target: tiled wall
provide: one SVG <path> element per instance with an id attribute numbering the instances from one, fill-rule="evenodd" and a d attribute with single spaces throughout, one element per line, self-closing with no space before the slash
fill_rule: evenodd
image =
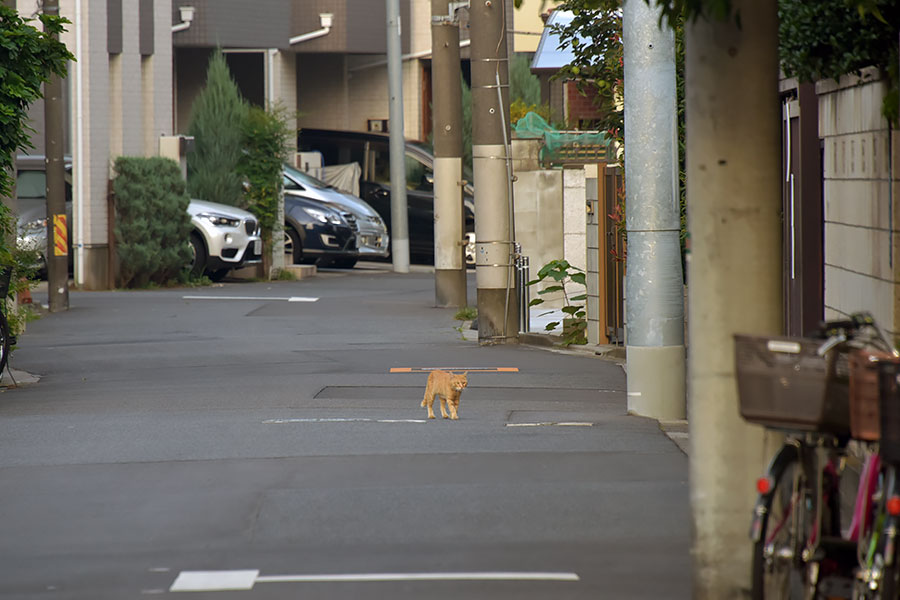
<path id="1" fill-rule="evenodd" d="M 817 84 L 819 99 L 819 135 L 823 142 L 825 268 L 825 317 L 832 318 L 862 310 L 870 311 L 882 327 L 894 334 L 900 326 L 897 316 L 898 296 L 898 215 L 900 189 L 897 178 L 900 164 L 900 140 L 895 133 L 892 142 L 885 119 L 881 116 L 881 100 L 886 90 L 886 83 L 878 80 L 876 72 L 866 71 L 862 77 L 843 77 L 839 83 L 828 81 Z"/>

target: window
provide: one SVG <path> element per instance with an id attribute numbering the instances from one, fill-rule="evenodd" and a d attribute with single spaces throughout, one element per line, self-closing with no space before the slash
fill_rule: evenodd
<path id="1" fill-rule="evenodd" d="M 16 196 L 20 198 L 46 198 L 46 176 L 44 171 L 19 171 L 17 180 Z"/>

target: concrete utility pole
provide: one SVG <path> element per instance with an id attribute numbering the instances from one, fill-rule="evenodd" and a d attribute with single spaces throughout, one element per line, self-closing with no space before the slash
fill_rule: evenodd
<path id="1" fill-rule="evenodd" d="M 733 333 L 781 334 L 782 329 L 781 118 L 778 94 L 777 21 L 776 0 L 737 0 L 732 3 L 732 16 L 724 21 L 688 20 L 686 24 L 686 114 L 688 221 L 691 234 L 691 254 L 688 272 L 689 299 L 690 485 L 693 522 L 693 593 L 696 600 L 748 597 L 751 549 L 747 534 L 755 492 L 754 480 L 760 475 L 778 440 L 760 427 L 746 424 L 739 415 L 734 369 Z M 740 11 L 740 27 L 735 23 L 735 12 Z"/>
<path id="2" fill-rule="evenodd" d="M 509 75 L 504 0 L 471 0 L 470 6 L 474 184 L 476 192 L 475 212 L 477 301 L 479 344 L 486 345 L 518 342 L 518 306 L 515 289 L 513 245 L 514 231 L 508 148 L 509 132 Z"/>
<path id="3" fill-rule="evenodd" d="M 399 0 L 386 0 L 387 20 L 387 44 L 389 91 L 390 98 L 389 115 L 390 140 L 389 145 L 391 185 L 391 243 L 392 261 L 394 272 L 401 273 L 409 273 L 409 244 L 405 154 L 404 119 L 402 95 L 401 25 L 400 20 Z"/>
<path id="4" fill-rule="evenodd" d="M 68 275 L 68 226 L 65 202 L 65 168 L 63 160 L 63 117 L 64 105 L 62 97 L 62 81 L 58 75 L 52 74 L 44 86 L 45 146 L 47 215 L 47 234 L 48 246 L 46 250 L 49 310 L 53 312 L 68 310 L 69 304 Z M 45 0 L 43 4 L 43 14 L 59 16 L 59 7 L 58 0 Z"/>
<path id="5" fill-rule="evenodd" d="M 628 245 L 626 277 L 627 402 L 629 412 L 659 419 L 683 419 L 685 415 L 685 363 L 683 283 L 680 244 L 680 220 L 678 182 L 677 111 L 674 32 L 666 25 L 658 26 L 661 9 L 649 6 L 644 0 L 626 0 L 623 7 L 626 218 Z"/>
<path id="6" fill-rule="evenodd" d="M 462 123 L 462 93 L 460 79 L 459 23 L 455 3 L 450 0 L 432 0 L 432 79 L 434 160 L 434 209 L 435 297 L 437 306 L 465 307 L 467 303 L 467 290 L 465 252 L 462 244 L 464 228 L 462 158 L 463 150 Z"/>

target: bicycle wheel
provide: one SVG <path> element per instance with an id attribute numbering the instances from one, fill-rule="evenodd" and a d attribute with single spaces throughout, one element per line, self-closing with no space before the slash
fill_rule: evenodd
<path id="1" fill-rule="evenodd" d="M 0 314 L 0 379 L 2 379 L 2 375 L 7 365 L 9 354 L 11 336 L 10 335 L 8 323 L 6 318 L 2 311 Z"/>
<path id="2" fill-rule="evenodd" d="M 761 519 L 760 535 L 753 548 L 752 567 L 752 598 L 756 600 L 779 599 L 803 599 L 808 598 L 806 568 L 802 553 L 811 529 L 809 500 L 811 495 L 801 463 L 797 458 L 793 458 L 772 478 L 774 485 L 764 502 L 766 510 Z"/>

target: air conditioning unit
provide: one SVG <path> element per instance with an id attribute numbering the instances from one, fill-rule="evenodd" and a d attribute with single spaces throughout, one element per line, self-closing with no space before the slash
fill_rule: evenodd
<path id="1" fill-rule="evenodd" d="M 385 133 L 389 132 L 389 123 L 388 119 L 370 119 L 367 121 L 368 125 L 368 132 L 380 132 Z"/>

